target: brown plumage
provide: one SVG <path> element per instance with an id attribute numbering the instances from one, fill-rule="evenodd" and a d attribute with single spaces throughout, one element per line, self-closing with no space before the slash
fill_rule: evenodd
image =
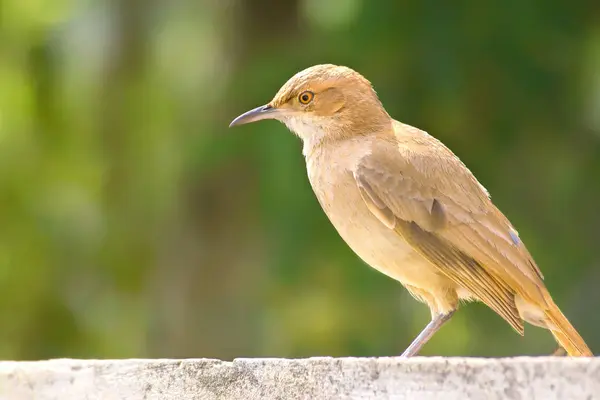
<path id="1" fill-rule="evenodd" d="M 554 303 L 543 282 L 542 273 L 507 218 L 494 206 L 486 190 L 460 160 L 439 141 L 425 132 L 392 119 L 384 109 L 369 81 L 350 68 L 331 65 L 318 65 L 297 73 L 283 86 L 269 104 L 247 112 L 234 120 L 232 126 L 264 119 L 276 119 L 282 121 L 303 140 L 309 180 L 322 207 L 343 239 L 368 264 L 402 283 L 414 297 L 428 305 L 432 314 L 432 321 L 402 355 L 415 355 L 457 308 L 460 300 L 480 300 L 502 317 L 520 334 L 524 333 L 523 321 L 549 329 L 559 344 L 572 356 L 592 356 L 590 349 Z"/>

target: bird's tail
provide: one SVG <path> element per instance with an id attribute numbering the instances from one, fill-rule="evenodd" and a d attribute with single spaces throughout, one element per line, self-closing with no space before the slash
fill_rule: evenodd
<path id="1" fill-rule="evenodd" d="M 548 308 L 545 312 L 545 315 L 548 321 L 549 328 L 556 341 L 565 349 L 569 356 L 593 356 L 593 354 L 582 338 L 556 305 L 551 299 L 548 299 Z"/>

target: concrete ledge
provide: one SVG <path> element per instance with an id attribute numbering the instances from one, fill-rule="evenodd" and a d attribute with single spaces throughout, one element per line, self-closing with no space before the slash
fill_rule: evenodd
<path id="1" fill-rule="evenodd" d="M 292 360 L 280 359 L 239 359 L 229 362 L 207 359 L 171 360 L 74 360 L 67 359 L 33 362 L 0 362 L 0 399 L 20 400 L 145 399 L 177 400 L 198 399 L 409 399 L 427 400 L 432 399 L 544 399 L 600 399 L 600 359 L 576 359 L 551 357 L 501 359 L 449 358 L 405 358 L 316 358 Z"/>

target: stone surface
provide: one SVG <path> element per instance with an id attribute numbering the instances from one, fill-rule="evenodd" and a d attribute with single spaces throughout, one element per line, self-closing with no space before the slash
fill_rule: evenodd
<path id="1" fill-rule="evenodd" d="M 577 359 L 552 357 L 499 359 L 455 358 L 392 358 L 316 358 L 292 360 L 282 359 L 237 359 L 232 362 L 207 359 L 169 360 L 76 360 L 64 359 L 34 362 L 0 362 L 0 399 L 14 400 L 153 399 L 169 400 L 206 399 L 420 399 L 519 399 L 523 400 L 542 399 L 600 399 L 600 359 Z"/>

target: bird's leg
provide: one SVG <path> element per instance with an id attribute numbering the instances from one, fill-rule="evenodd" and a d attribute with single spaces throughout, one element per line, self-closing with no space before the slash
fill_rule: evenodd
<path id="1" fill-rule="evenodd" d="M 551 355 L 551 356 L 555 356 L 562 357 L 567 355 L 567 353 L 565 349 L 561 346 L 559 346 Z"/>
<path id="2" fill-rule="evenodd" d="M 441 314 L 437 314 L 427 325 L 402 354 L 401 357 L 409 357 L 417 355 L 421 349 L 431 338 L 440 328 L 443 324 L 449 320 L 455 311 L 454 310 L 449 312 Z"/>

